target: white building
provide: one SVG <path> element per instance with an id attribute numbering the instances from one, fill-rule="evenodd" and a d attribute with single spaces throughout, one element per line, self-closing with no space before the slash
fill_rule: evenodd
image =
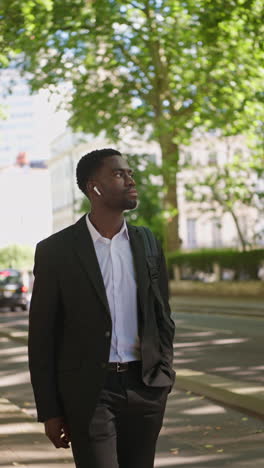
<path id="1" fill-rule="evenodd" d="M 32 169 L 27 166 L 23 168 L 19 167 L 11 167 L 0 172 L 0 217 L 1 221 L 0 238 L 0 248 L 13 244 L 20 244 L 35 247 L 36 243 L 52 233 L 52 216 L 51 201 L 50 178 L 48 169 Z"/>
<path id="2" fill-rule="evenodd" d="M 81 156 L 95 149 L 116 146 L 102 137 L 97 137 L 74 134 L 68 130 L 53 142 L 51 149 L 52 157 L 49 162 L 51 178 L 53 213 L 53 231 L 55 232 L 75 222 L 82 214 L 79 210 L 83 195 L 78 188 L 75 179 L 76 166 Z M 201 214 L 200 207 L 185 200 L 184 182 L 194 175 L 189 169 L 183 169 L 178 176 L 179 230 L 183 249 L 192 249 L 202 247 L 227 247 L 239 245 L 237 231 L 233 220 L 229 214 L 223 215 L 219 212 Z M 239 136 L 226 139 L 222 139 L 215 135 L 209 134 L 200 139 L 195 138 L 190 146 L 181 148 L 181 163 L 186 162 L 196 166 L 198 171 L 206 171 L 206 167 L 214 165 L 221 165 L 230 160 L 237 153 L 247 155 L 248 151 L 243 138 Z M 120 144 L 117 149 L 125 153 L 149 153 L 156 161 L 160 160 L 160 151 L 157 143 L 147 143 L 136 138 L 131 133 L 130 138 L 122 138 L 127 144 Z M 257 215 L 255 210 L 244 209 L 238 214 L 244 236 L 250 235 L 250 229 L 254 226 Z"/>
<path id="3" fill-rule="evenodd" d="M 179 219 L 180 235 L 182 242 L 182 247 L 186 249 L 218 247 L 236 247 L 240 245 L 238 233 L 233 219 L 230 213 L 222 214 L 222 209 L 217 209 L 203 213 L 200 205 L 186 200 L 184 185 L 187 181 L 191 184 L 195 182 L 197 174 L 204 175 L 213 167 L 220 167 L 231 161 L 235 155 L 245 158 L 249 157 L 249 150 L 245 143 L 245 139 L 242 135 L 222 138 L 214 134 L 206 134 L 199 138 L 195 138 L 190 146 L 182 148 L 181 155 L 181 164 L 187 163 L 196 169 L 182 169 L 178 176 L 178 196 L 180 220 Z M 258 217 L 258 212 L 253 208 L 241 206 L 236 212 L 243 237 L 247 240 L 252 240 L 257 227 Z"/>

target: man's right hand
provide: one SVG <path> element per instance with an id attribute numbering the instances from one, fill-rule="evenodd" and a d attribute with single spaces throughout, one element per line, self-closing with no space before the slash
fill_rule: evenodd
<path id="1" fill-rule="evenodd" d="M 45 429 L 45 433 L 50 440 L 54 445 L 57 448 L 69 448 L 70 438 L 69 430 L 68 426 L 65 422 L 63 417 L 56 417 L 48 420 L 44 422 Z"/>

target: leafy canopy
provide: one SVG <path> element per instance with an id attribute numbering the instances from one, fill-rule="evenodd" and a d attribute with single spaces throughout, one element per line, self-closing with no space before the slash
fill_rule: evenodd
<path id="1" fill-rule="evenodd" d="M 38 0 L 1 0 L 1 14 L 2 20 L 0 38 L 1 61 L 4 65 L 16 55 L 18 65 L 32 74 L 30 82 L 33 90 L 47 87 L 56 93 L 59 85 L 67 83 L 63 97 L 64 105 L 70 109 L 72 115 L 70 123 L 74 129 L 93 134 L 105 133 L 112 141 L 122 137 L 123 128 L 134 130 L 156 140 L 160 145 L 162 157 L 162 172 L 167 190 L 164 199 L 164 207 L 173 214 L 169 222 L 166 245 L 170 251 L 178 246 L 177 196 L 175 172 L 179 170 L 179 143 L 187 143 L 196 127 L 222 129 L 222 133 L 229 135 L 239 133 L 250 127 L 258 127 L 263 115 L 264 7 L 262 0 Z"/>
<path id="2" fill-rule="evenodd" d="M 32 270 L 33 265 L 34 261 L 34 249 L 28 246 L 18 245 L 9 245 L 11 246 L 4 247 L 0 249 L 0 262 L 1 268 L 10 268 Z"/>
<path id="3" fill-rule="evenodd" d="M 73 112 L 71 122 L 75 129 L 96 134 L 103 130 L 112 138 L 118 137 L 120 129 L 129 125 L 141 132 L 150 124 L 155 138 L 159 141 L 165 135 L 177 142 L 188 139 L 194 127 L 199 126 L 224 129 L 229 134 L 239 132 L 256 121 L 263 106 L 263 40 L 264 8 L 262 0 L 185 0 L 144 0 L 140 1 L 86 0 L 1 0 L 1 60 L 4 65 L 16 54 L 21 53 L 19 61 L 23 69 L 33 73 L 31 83 L 33 90 L 48 86 L 52 89 L 64 81 L 69 81 L 71 88 L 65 101 Z"/>

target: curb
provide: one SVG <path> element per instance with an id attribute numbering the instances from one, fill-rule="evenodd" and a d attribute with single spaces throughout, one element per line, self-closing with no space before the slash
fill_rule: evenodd
<path id="1" fill-rule="evenodd" d="M 250 313 L 245 313 L 240 311 L 236 311 L 233 309 L 229 311 L 223 309 L 215 310 L 209 309 L 205 307 L 203 308 L 198 308 L 198 307 L 194 309 L 186 307 L 186 305 L 181 307 L 181 305 L 180 305 L 176 307 L 174 305 L 172 310 L 174 314 L 181 313 L 199 314 L 218 315 L 234 317 L 236 316 L 250 319 L 251 318 L 264 319 L 264 315 L 263 313 L 253 312 L 249 314 Z"/>
<path id="2" fill-rule="evenodd" d="M 206 396 L 207 397 L 220 402 L 237 408 L 241 410 L 248 410 L 260 416 L 264 416 L 264 387 L 258 386 L 251 383 L 238 382 L 237 380 L 227 379 L 214 375 L 196 371 L 189 369 L 177 370 L 176 381 L 176 387 Z"/>
<path id="3" fill-rule="evenodd" d="M 230 301 L 228 303 L 224 301 L 221 302 L 221 298 L 218 298 L 217 302 L 209 300 L 212 298 L 207 298 L 208 300 L 204 300 L 200 301 L 201 297 L 193 296 L 193 302 L 190 301 L 191 295 L 187 300 L 182 297 L 171 296 L 170 301 L 171 308 L 174 313 L 201 313 L 215 315 L 219 315 L 236 316 L 250 318 L 264 318 L 264 302 L 258 303 L 238 303 Z"/>

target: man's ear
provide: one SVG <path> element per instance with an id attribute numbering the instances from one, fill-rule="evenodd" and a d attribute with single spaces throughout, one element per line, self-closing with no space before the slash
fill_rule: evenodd
<path id="1" fill-rule="evenodd" d="M 90 181 L 89 181 L 86 186 L 87 195 L 88 194 L 90 194 L 92 192 L 94 184 Z"/>

